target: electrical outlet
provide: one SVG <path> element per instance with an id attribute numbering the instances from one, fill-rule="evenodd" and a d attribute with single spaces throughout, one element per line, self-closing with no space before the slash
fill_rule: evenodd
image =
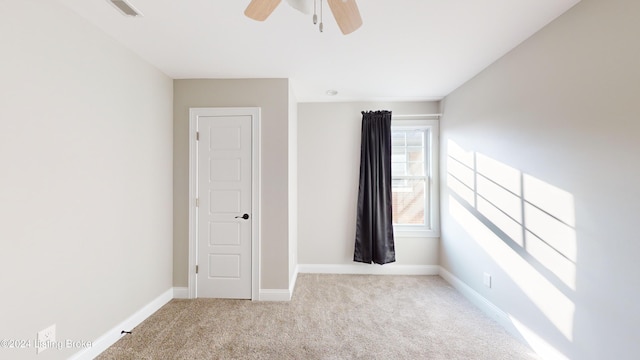
<path id="1" fill-rule="evenodd" d="M 486 287 L 491 288 L 492 286 L 491 275 L 485 272 L 483 278 L 483 282 Z"/>
<path id="2" fill-rule="evenodd" d="M 47 349 L 54 346 L 56 335 L 56 325 L 54 324 L 42 330 L 37 333 L 37 343 L 36 349 L 38 354 Z"/>

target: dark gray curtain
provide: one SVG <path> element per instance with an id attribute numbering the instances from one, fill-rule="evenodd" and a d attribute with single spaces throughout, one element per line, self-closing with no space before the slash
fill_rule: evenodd
<path id="1" fill-rule="evenodd" d="M 391 111 L 381 111 L 367 112 L 363 111 L 361 141 L 360 175 L 357 208 L 357 222 L 354 257 L 355 262 L 385 264 L 395 261 L 395 255 L 392 219 L 391 161 Z"/>

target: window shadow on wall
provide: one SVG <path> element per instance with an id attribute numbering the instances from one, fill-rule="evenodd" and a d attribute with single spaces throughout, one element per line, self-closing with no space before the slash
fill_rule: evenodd
<path id="1" fill-rule="evenodd" d="M 449 211 L 451 216 L 462 227 L 511 279 L 522 292 L 568 342 L 572 342 L 575 305 L 573 300 L 576 288 L 577 247 L 575 206 L 573 195 L 540 179 L 520 171 L 483 154 L 465 150 L 450 139 L 447 144 L 447 164 L 446 185 L 449 189 Z M 544 342 L 537 333 L 512 316 L 512 320 L 529 342 Z"/>

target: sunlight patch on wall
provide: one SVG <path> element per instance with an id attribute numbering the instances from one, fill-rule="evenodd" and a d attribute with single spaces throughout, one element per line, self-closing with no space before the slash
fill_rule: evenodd
<path id="1" fill-rule="evenodd" d="M 523 174 L 523 184 L 524 196 L 527 201 L 533 205 L 548 212 L 552 216 L 572 227 L 575 227 L 575 214 L 574 199 L 573 195 L 565 191 L 527 174 Z"/>
<path id="2" fill-rule="evenodd" d="M 476 191 L 479 196 L 476 208 L 481 213 L 508 235 L 510 238 L 520 246 L 524 246 L 522 226 L 522 186 L 520 176 L 520 172 L 481 154 L 475 154 L 476 159 L 477 182 Z"/>
<path id="3" fill-rule="evenodd" d="M 565 191 L 480 153 L 466 151 L 450 139 L 448 142 L 447 185 L 456 195 L 473 208 L 490 224 L 500 230 L 505 241 L 510 241 L 523 249 L 543 266 L 550 271 L 571 290 L 575 290 L 577 243 L 575 228 L 575 213 L 573 196 Z"/>
<path id="4" fill-rule="evenodd" d="M 573 319 L 575 311 L 575 306 L 571 300 L 560 291 L 525 260 L 517 254 L 507 245 L 491 230 L 452 196 L 448 198 L 450 214 L 485 251 L 493 260 L 513 281 L 532 302 L 547 318 L 568 340 L 572 340 L 573 330 Z"/>
<path id="5" fill-rule="evenodd" d="M 575 306 L 568 296 L 575 290 L 576 280 L 577 245 L 575 222 L 574 198 L 570 193 L 480 153 L 465 150 L 450 139 L 447 144 L 447 186 L 451 191 L 449 206 L 451 215 L 505 272 L 523 292 L 557 328 L 567 339 L 572 340 Z"/>
<path id="6" fill-rule="evenodd" d="M 556 349 L 532 330 L 517 319 L 513 316 L 509 316 L 511 322 L 519 332 L 536 352 L 536 353 L 540 358 L 544 359 L 565 360 L 569 360 L 569 358 Z"/>

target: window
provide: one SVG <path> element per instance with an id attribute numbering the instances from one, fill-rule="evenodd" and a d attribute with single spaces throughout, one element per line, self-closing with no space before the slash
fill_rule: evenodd
<path id="1" fill-rule="evenodd" d="M 437 172 L 438 120 L 401 120 L 394 118 L 392 122 L 392 194 L 394 231 L 397 236 L 422 237 L 438 237 L 439 233 Z"/>

